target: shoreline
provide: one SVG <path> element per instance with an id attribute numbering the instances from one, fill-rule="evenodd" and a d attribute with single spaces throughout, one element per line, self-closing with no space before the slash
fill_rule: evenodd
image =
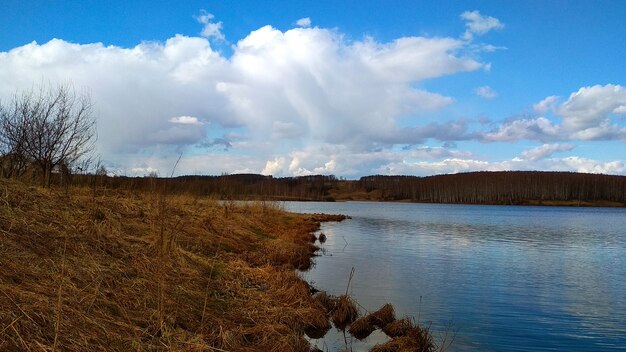
<path id="1" fill-rule="evenodd" d="M 472 205 L 486 205 L 509 206 L 527 206 L 550 207 L 570 207 L 593 208 L 622 208 L 626 207 L 626 203 L 615 202 L 611 201 L 595 201 L 573 200 L 527 200 L 514 203 L 455 203 L 418 201 L 410 199 L 387 200 L 379 199 L 361 198 L 349 199 L 339 198 L 331 201 L 327 200 L 307 199 L 298 198 L 300 199 L 277 198 L 270 201 L 283 202 L 316 202 L 329 203 L 364 202 L 399 203 L 426 204 Z"/>
<path id="2" fill-rule="evenodd" d="M 166 187 L 155 186 L 151 192 L 97 188 L 39 188 L 14 181 L 0 180 L 0 293 L 8 299 L 0 300 L 0 350 L 91 350 L 124 351 L 128 350 L 263 351 L 307 352 L 316 351 L 305 337 L 320 338 L 333 326 L 360 339 L 379 328 L 391 339 L 374 347 L 372 351 L 405 348 L 435 351 L 429 329 L 418 326 L 408 318 L 396 319 L 392 305 L 387 304 L 363 317 L 350 295 L 332 296 L 311 286 L 298 272 L 309 269 L 319 247 L 314 245 L 321 222 L 346 220 L 344 215 L 300 214 L 283 211 L 276 202 L 232 203 L 185 195 L 168 195 Z"/>
<path id="3" fill-rule="evenodd" d="M 156 190 L 149 193 L 85 188 L 43 189 L 3 179 L 0 183 L 3 195 L 0 210 L 0 294 L 8 299 L 0 300 L 0 350 L 92 350 L 125 351 L 129 348 L 146 350 L 310 351 L 310 345 L 304 337 L 306 331 L 329 323 L 325 310 L 313 297 L 310 285 L 295 272 L 306 268 L 317 249 L 310 240 L 322 221 L 340 221 L 344 216 L 316 214 L 306 215 L 285 212 L 271 203 L 258 203 L 242 205 L 220 204 L 213 200 L 179 195 L 169 196 Z"/>

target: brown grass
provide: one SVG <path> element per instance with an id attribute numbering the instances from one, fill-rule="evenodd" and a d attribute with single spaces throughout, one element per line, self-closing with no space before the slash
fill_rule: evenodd
<path id="1" fill-rule="evenodd" d="M 390 304 L 384 304 L 381 308 L 374 312 L 368 315 L 367 317 L 371 324 L 381 329 L 385 327 L 390 323 L 395 322 L 395 314 L 393 306 Z"/>
<path id="2" fill-rule="evenodd" d="M 325 310 L 327 314 L 332 314 L 334 311 L 337 304 L 337 298 L 333 296 L 329 295 L 325 292 L 321 291 L 317 293 L 312 297 L 317 301 L 318 301 Z"/>
<path id="3" fill-rule="evenodd" d="M 309 241 L 311 234 L 325 218 L 321 215 L 309 216 L 286 213 L 269 204 L 232 205 L 190 196 L 167 196 L 162 193 L 80 189 L 60 190 L 29 187 L 13 181 L 0 180 L 0 350 L 86 351 L 170 350 L 177 351 L 309 351 L 309 345 L 303 337 L 305 331 L 314 327 L 323 329 L 326 311 L 319 302 L 311 297 L 309 288 L 293 270 L 306 264 L 313 250 Z"/>
<path id="4" fill-rule="evenodd" d="M 384 343 L 375 345 L 369 352 L 388 352 L 405 351 L 428 352 L 434 352 L 438 350 L 433 341 L 432 336 L 429 331 L 415 326 L 410 329 L 402 336 L 396 337 Z"/>
<path id="5" fill-rule="evenodd" d="M 387 336 L 392 337 L 406 336 L 409 332 L 414 327 L 412 320 L 408 317 L 396 320 L 386 325 L 382 330 Z"/>
<path id="6" fill-rule="evenodd" d="M 358 318 L 358 311 L 354 302 L 350 296 L 346 295 L 342 295 L 337 298 L 335 308 L 332 312 L 331 318 L 333 323 L 337 329 L 341 330 L 345 330 L 346 327 Z"/>
<path id="7" fill-rule="evenodd" d="M 305 328 L 304 330 L 307 336 L 314 339 L 318 339 L 321 338 L 330 330 L 331 326 L 328 318 L 324 311 L 319 309 L 312 309 L 305 317 Z"/>
<path id="8" fill-rule="evenodd" d="M 354 337 L 359 340 L 362 340 L 368 337 L 376 328 L 370 323 L 370 319 L 367 317 L 363 317 L 358 319 L 351 323 L 348 332 Z"/>
<path id="9" fill-rule="evenodd" d="M 387 324 L 382 330 L 387 336 L 391 337 L 391 340 L 373 347 L 370 351 L 376 352 L 401 351 L 435 352 L 437 348 L 428 329 L 424 329 L 419 326 L 409 317 L 399 319 Z"/>

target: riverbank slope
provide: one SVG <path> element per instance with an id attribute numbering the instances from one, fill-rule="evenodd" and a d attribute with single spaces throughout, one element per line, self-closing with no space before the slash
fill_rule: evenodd
<path id="1" fill-rule="evenodd" d="M 303 333 L 315 319 L 325 315 L 323 307 L 310 296 L 310 287 L 297 276 L 294 269 L 307 267 L 315 248 L 309 240 L 321 221 L 340 220 L 341 217 L 293 214 L 282 211 L 272 203 L 235 204 L 186 195 L 168 196 L 166 191 L 156 180 L 152 191 L 137 192 L 96 188 L 42 189 L 11 181 L 0 180 L 0 350 L 93 351 L 162 350 L 209 351 L 310 351 Z"/>

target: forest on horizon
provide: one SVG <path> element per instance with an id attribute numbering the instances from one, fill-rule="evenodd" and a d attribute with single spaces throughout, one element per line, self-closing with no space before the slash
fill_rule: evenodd
<path id="1" fill-rule="evenodd" d="M 157 182 L 166 183 L 168 192 L 237 200 L 254 200 L 347 201 L 399 201 L 436 203 L 538 205 L 575 205 L 626 206 L 626 176 L 564 172 L 518 171 L 497 172 L 473 172 L 422 177 L 416 176 L 386 176 L 382 175 L 364 176 L 357 180 L 344 180 L 331 175 L 319 175 L 292 177 L 276 177 L 253 174 L 239 174 L 215 176 L 183 176 L 170 178 L 81 175 L 74 175 L 71 183 L 87 185 L 97 183 L 105 187 L 127 189 L 150 189 Z"/>

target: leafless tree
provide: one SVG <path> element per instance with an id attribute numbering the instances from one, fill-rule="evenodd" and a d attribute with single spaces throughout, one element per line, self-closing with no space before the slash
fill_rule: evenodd
<path id="1" fill-rule="evenodd" d="M 59 85 L 54 88 L 41 86 L 38 90 L 30 90 L 19 94 L 15 94 L 11 102 L 7 105 L 0 104 L 0 114 L 2 131 L 0 135 L 1 143 L 5 157 L 15 155 L 18 159 L 31 162 L 41 171 L 41 181 L 43 186 L 50 186 L 52 170 L 62 165 L 69 166 L 88 153 L 93 149 L 95 137 L 95 119 L 93 115 L 93 106 L 90 95 L 86 92 L 78 93 L 69 85 Z"/>
<path id="2" fill-rule="evenodd" d="M 24 111 L 24 107 L 29 104 L 28 101 L 22 101 L 15 97 L 7 104 L 0 103 L 0 152 L 2 176 L 6 178 L 23 175 L 27 167 L 28 161 L 25 155 L 25 149 L 27 125 L 26 111 Z"/>

